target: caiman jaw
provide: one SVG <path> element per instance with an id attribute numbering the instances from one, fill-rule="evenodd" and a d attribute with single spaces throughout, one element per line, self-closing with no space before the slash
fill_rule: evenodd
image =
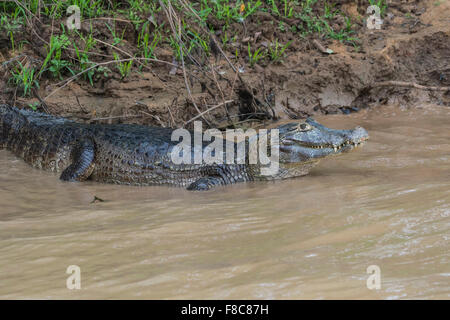
<path id="1" fill-rule="evenodd" d="M 295 123 L 286 124 L 279 127 L 280 137 L 280 161 L 283 163 L 299 163 L 318 160 L 325 157 L 350 151 L 364 143 L 369 137 L 367 131 L 360 127 L 349 130 L 341 130 L 331 129 L 324 126 L 310 118 L 301 124 Z"/>
<path id="2" fill-rule="evenodd" d="M 339 145 L 326 144 L 322 145 L 314 145 L 303 143 L 301 143 L 295 142 L 291 140 L 292 143 L 296 143 L 303 147 L 315 149 L 333 149 L 335 153 L 336 152 L 345 147 L 350 146 L 352 150 L 353 149 L 363 144 L 364 144 L 367 139 L 360 139 L 362 140 L 356 142 L 348 140 L 343 143 Z M 282 142 L 287 144 L 287 139 Z"/>

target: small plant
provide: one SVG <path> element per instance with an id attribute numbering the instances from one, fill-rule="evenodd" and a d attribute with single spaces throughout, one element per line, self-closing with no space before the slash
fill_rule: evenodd
<path id="1" fill-rule="evenodd" d="M 127 61 L 120 61 L 120 58 L 117 53 L 113 53 L 115 59 L 117 63 L 117 68 L 119 71 L 121 75 L 122 79 L 123 79 L 129 75 L 130 71 L 132 66 L 133 60 Z"/>
<path id="2" fill-rule="evenodd" d="M 103 0 L 73 0 L 71 1 L 73 5 L 77 5 L 80 9 L 81 16 L 91 18 L 101 16 L 103 13 L 103 6 L 102 4 Z M 55 2 L 59 2 L 61 1 L 57 1 Z"/>
<path id="3" fill-rule="evenodd" d="M 313 5 L 319 0 L 306 0 L 302 2 L 302 11 L 306 14 L 311 14 L 313 9 Z"/>
<path id="4" fill-rule="evenodd" d="M 38 4 L 35 6 L 34 6 L 36 9 L 40 7 L 41 7 L 42 13 L 46 15 L 48 17 L 52 17 L 56 19 L 60 19 L 62 16 L 62 11 L 63 13 L 62 6 L 64 2 L 58 1 L 57 0 L 54 4 L 50 5 L 47 4 L 43 6 L 39 6 Z M 34 13 L 38 13 L 36 12 L 34 11 Z"/>
<path id="5" fill-rule="evenodd" d="M 338 12 L 337 10 L 334 10 L 334 4 L 329 4 L 327 1 L 324 6 L 324 15 L 323 15 L 325 19 L 331 19 L 335 17 Z"/>
<path id="6" fill-rule="evenodd" d="M 158 44 L 161 40 L 161 34 L 157 31 L 154 32 L 154 36 L 151 42 L 150 42 L 149 38 L 149 34 L 150 33 L 146 32 L 146 28 L 143 28 L 141 32 L 139 33 L 137 42 L 139 51 L 140 51 L 143 57 L 147 59 L 156 58 L 154 54 L 154 52 Z"/>
<path id="7" fill-rule="evenodd" d="M 351 34 L 355 32 L 351 29 L 351 23 L 348 19 L 346 22 L 346 28 L 343 29 L 337 32 L 333 30 L 333 28 L 329 25 L 327 21 L 323 20 L 322 21 L 323 25 L 325 26 L 326 34 L 327 37 L 344 42 L 344 41 L 349 43 L 355 46 L 358 39 L 356 37 L 352 37 Z"/>
<path id="8" fill-rule="evenodd" d="M 388 6 L 386 0 L 369 0 L 369 5 L 374 5 L 379 7 L 380 11 L 380 16 L 382 16 L 383 17 L 385 13 Z"/>
<path id="9" fill-rule="evenodd" d="M 349 33 L 353 31 L 351 30 L 353 25 L 352 24 L 351 19 L 348 17 L 344 17 L 345 25 L 346 23 L 345 30 L 346 31 Z"/>
<path id="10" fill-rule="evenodd" d="M 108 73 L 112 71 L 107 67 L 103 66 L 98 66 L 96 69 L 96 77 L 100 77 L 98 76 L 103 75 L 103 77 L 107 78 L 109 75 Z"/>
<path id="11" fill-rule="evenodd" d="M 3 14 L 0 18 L 0 32 L 5 32 L 9 36 L 12 50 L 14 51 L 16 47 L 15 44 L 14 33 L 18 31 L 22 23 L 22 19 L 18 17 L 14 19 L 13 18 L 9 18 L 5 15 L 4 17 Z"/>
<path id="12" fill-rule="evenodd" d="M 149 21 L 150 20 L 154 20 L 155 14 L 160 10 L 157 6 L 158 1 L 141 0 L 129 0 L 125 2 L 127 2 L 129 6 L 127 9 L 114 10 L 128 17 L 128 18 L 134 25 L 136 30 L 140 29 L 140 25 Z M 108 1 L 114 6 L 120 4 L 120 1 Z M 143 13 L 147 19 L 143 19 L 142 17 Z"/>
<path id="13" fill-rule="evenodd" d="M 247 1 L 246 3 L 246 6 L 244 14 L 243 13 L 244 18 L 246 18 L 255 12 L 262 4 L 263 3 L 259 0 L 255 2 L 251 1 Z"/>
<path id="14" fill-rule="evenodd" d="M 221 37 L 222 46 L 226 48 L 226 46 L 227 46 L 229 42 L 228 33 L 225 31 Z"/>
<path id="15" fill-rule="evenodd" d="M 262 7 L 262 0 L 253 1 L 255 0 L 243 1 L 239 0 L 234 3 L 228 0 L 216 0 L 214 1 L 202 0 L 200 4 L 200 10 L 196 10 L 194 9 L 199 16 L 206 21 L 207 17 L 211 14 L 217 19 L 224 22 L 224 29 L 227 29 L 229 25 L 233 22 L 242 22 L 249 16 L 256 12 L 261 5 Z"/>
<path id="16" fill-rule="evenodd" d="M 53 77 L 57 77 L 61 80 L 63 79 L 62 75 L 62 71 L 64 70 L 68 70 L 72 75 L 75 75 L 75 73 L 71 68 L 71 63 L 65 60 L 56 59 L 52 59 L 50 62 L 50 66 L 49 66 L 48 70 L 52 73 Z"/>
<path id="17" fill-rule="evenodd" d="M 23 90 L 23 95 L 24 97 L 30 94 L 33 87 L 39 87 L 39 84 L 37 80 L 36 72 L 35 68 L 24 65 L 18 60 L 16 67 L 11 71 L 11 77 L 9 80 L 9 82 Z"/>
<path id="18" fill-rule="evenodd" d="M 278 7 L 277 8 L 276 1 L 274 0 L 267 0 L 267 2 L 271 7 L 272 14 L 277 15 L 275 16 L 279 16 L 280 14 Z"/>
<path id="19" fill-rule="evenodd" d="M 37 111 L 37 108 L 39 104 L 39 102 L 32 102 L 34 103 L 29 103 L 28 106 L 29 107 L 34 111 Z"/>
<path id="20" fill-rule="evenodd" d="M 93 77 L 95 73 L 95 68 L 90 69 L 94 66 L 94 62 L 90 61 L 87 53 L 85 52 L 80 52 L 75 43 L 74 45 L 75 51 L 78 59 L 80 68 L 81 70 L 79 71 L 83 72 L 83 77 L 84 79 L 88 79 L 91 85 L 92 87 L 93 85 Z"/>
<path id="21" fill-rule="evenodd" d="M 284 16 L 288 18 L 291 18 L 293 15 L 293 10 L 295 5 L 298 5 L 298 3 L 297 1 L 293 1 L 283 0 L 283 8 Z"/>
<path id="22" fill-rule="evenodd" d="M 49 47 L 47 49 L 47 55 L 43 63 L 39 72 L 39 75 L 45 71 L 49 71 L 55 77 L 62 79 L 63 70 L 68 70 L 71 74 L 75 74 L 73 70 L 69 67 L 71 66 L 70 62 L 61 59 L 62 50 L 68 47 L 69 41 L 68 36 L 64 34 L 59 36 L 51 36 Z"/>
<path id="23" fill-rule="evenodd" d="M 259 48 L 252 53 L 251 50 L 250 43 L 248 43 L 248 55 L 250 66 L 252 67 L 260 60 L 265 57 L 266 53 Z"/>
<path id="24" fill-rule="evenodd" d="M 292 41 L 290 41 L 284 45 L 281 45 L 276 38 L 275 43 L 274 43 L 269 46 L 269 55 L 271 60 L 275 62 L 279 62 L 284 57 L 284 53 L 287 48 L 288 48 Z"/>
<path id="25" fill-rule="evenodd" d="M 316 0 L 307 0 L 302 2 L 301 6 L 302 10 L 300 13 L 295 13 L 294 16 L 300 19 L 306 27 L 300 25 L 301 36 L 304 37 L 308 34 L 315 32 L 316 33 L 321 34 L 323 30 L 323 26 L 320 18 L 316 16 L 313 12 L 312 6 L 318 1 Z"/>
<path id="26" fill-rule="evenodd" d="M 113 37 L 113 43 L 112 45 L 114 46 L 121 43 L 123 39 L 125 30 L 122 32 L 122 36 L 120 37 L 118 37 L 116 33 L 115 28 L 113 28 L 108 24 L 106 23 L 107 28 L 108 28 L 111 33 Z"/>
<path id="27" fill-rule="evenodd" d="M 92 68 L 95 64 L 94 62 L 90 61 L 88 53 L 94 46 L 96 42 L 92 34 L 92 29 L 88 37 L 83 37 L 81 33 L 76 32 L 85 43 L 84 49 L 85 50 L 81 51 L 74 42 L 73 44 L 79 65 L 80 69 L 79 71 L 83 73 L 83 79 L 88 80 L 93 87 L 93 78 L 96 72 L 103 72 L 104 71 L 99 69 L 102 67 Z"/>
<path id="28" fill-rule="evenodd" d="M 189 45 L 188 52 L 190 52 L 194 49 L 199 47 L 208 55 L 209 55 L 210 49 L 209 44 L 207 41 L 203 40 L 201 36 L 196 32 L 192 30 L 188 30 L 187 33 L 187 35 L 191 37 L 191 40 Z"/>

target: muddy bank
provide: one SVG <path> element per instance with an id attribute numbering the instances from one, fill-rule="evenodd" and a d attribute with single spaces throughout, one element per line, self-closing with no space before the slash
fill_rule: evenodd
<path id="1" fill-rule="evenodd" d="M 369 30 L 365 24 L 367 3 L 363 1 L 345 1 L 335 7 L 351 18 L 355 41 L 341 41 L 314 34 L 303 38 L 274 27 L 273 16 L 261 14 L 250 16 L 245 24 L 237 24 L 230 27 L 235 36 L 234 42 L 222 49 L 230 60 L 235 49 L 251 45 L 252 51 L 265 48 L 275 40 L 290 44 L 283 59 L 275 62 L 262 60 L 251 64 L 248 57 L 240 56 L 229 62 L 220 54 L 213 54 L 202 62 L 203 70 L 187 65 L 185 70 L 175 61 L 171 51 L 163 47 L 154 49 L 157 59 L 170 63 L 154 63 L 124 78 L 112 67 L 108 77 L 97 76 L 92 84 L 80 78 L 71 81 L 48 78 L 41 79 L 39 88 L 32 97 L 21 97 L 13 86 L 7 84 L 10 73 L 9 64 L 2 64 L 0 87 L 0 101 L 25 107 L 32 104 L 51 113 L 85 121 L 126 122 L 170 126 L 188 125 L 196 117 L 210 126 L 223 128 L 232 125 L 260 125 L 264 120 L 279 119 L 293 119 L 320 114 L 349 113 L 381 104 L 414 105 L 429 102 L 450 107 L 450 93 L 446 91 L 433 91 L 395 85 L 380 86 L 379 82 L 400 81 L 435 87 L 450 87 L 450 22 L 448 16 L 450 3 L 445 1 L 393 1 L 386 10 L 380 30 Z M 0 35 L 1 51 L 0 59 L 4 62 L 18 57 L 28 64 L 39 64 L 45 57 L 45 40 L 53 30 L 48 24 L 35 23 L 34 27 L 24 30 L 23 37 L 30 42 L 24 45 L 22 52 L 12 51 L 5 35 Z M 118 21 L 115 26 L 124 37 L 119 49 L 127 53 L 137 39 L 127 23 Z M 96 43 L 105 56 L 112 53 L 110 34 L 98 19 L 95 35 L 105 43 Z M 331 25 L 335 30 L 343 29 L 346 22 L 341 16 L 336 16 Z M 286 29 L 298 25 L 298 20 L 285 18 L 274 23 L 283 23 Z M 208 22 L 216 31 L 216 38 L 222 37 L 220 28 L 214 20 Z M 333 50 L 332 54 L 322 53 L 319 46 Z M 83 21 L 82 31 L 88 28 L 88 21 Z M 38 97 L 45 100 L 43 105 Z M 42 37 L 35 35 L 36 30 Z"/>

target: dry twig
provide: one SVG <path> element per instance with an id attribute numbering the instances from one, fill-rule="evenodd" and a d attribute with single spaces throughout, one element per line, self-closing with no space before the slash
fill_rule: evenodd
<path id="1" fill-rule="evenodd" d="M 450 87 L 444 87 L 428 86 L 420 85 L 416 83 L 411 82 L 395 81 L 382 81 L 384 82 L 379 82 L 375 83 L 370 86 L 371 88 L 376 87 L 393 87 L 391 86 L 397 87 L 401 87 L 414 88 L 422 90 L 435 91 L 450 91 Z"/>
<path id="2" fill-rule="evenodd" d="M 228 104 L 234 102 L 234 100 L 228 100 L 223 103 L 218 104 L 202 112 L 196 116 L 192 118 L 183 124 L 185 125 L 201 117 L 203 117 L 203 115 L 215 109 L 224 105 L 224 104 Z"/>

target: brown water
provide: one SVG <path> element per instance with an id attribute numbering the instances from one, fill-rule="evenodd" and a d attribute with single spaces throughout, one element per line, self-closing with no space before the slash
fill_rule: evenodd
<path id="1" fill-rule="evenodd" d="M 407 298 L 450 299 L 450 107 L 426 106 L 407 110 L 386 107 L 347 116 L 339 115 L 317 119 L 329 126 L 342 129 L 362 124 L 369 132 L 372 140 L 355 152 L 323 161 L 307 177 L 270 183 L 252 183 L 219 188 L 211 192 L 201 193 L 166 187 L 132 187 L 83 183 L 63 183 L 53 174 L 33 169 L 3 149 L 0 156 L 0 298 L 193 298 L 197 299 L 252 298 L 298 299 L 357 298 L 398 299 Z M 69 265 L 78 265 L 81 269 L 81 290 L 66 289 L 66 270 Z M 368 290 L 366 268 L 375 264 L 381 269 L 381 290 Z M 95 195 L 107 201 L 90 203 Z"/>

